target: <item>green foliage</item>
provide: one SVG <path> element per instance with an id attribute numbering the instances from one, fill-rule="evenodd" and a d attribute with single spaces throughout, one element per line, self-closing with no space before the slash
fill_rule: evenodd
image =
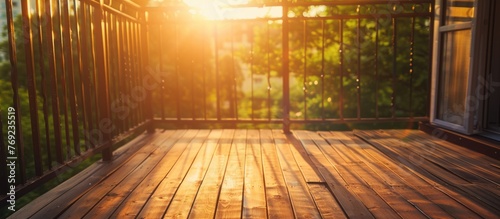
<path id="1" fill-rule="evenodd" d="M 395 17 L 400 13 L 412 13 L 410 4 L 400 7 L 380 4 L 364 6 L 350 5 L 331 7 L 294 7 L 290 9 L 289 34 L 289 60 L 291 119 L 380 118 L 422 116 L 427 115 L 430 46 L 430 17 Z M 157 116 L 189 118 L 215 118 L 219 115 L 223 118 L 244 118 L 277 119 L 282 118 L 282 21 L 261 20 L 224 22 L 218 21 L 205 21 L 200 18 L 185 17 L 168 20 L 162 24 L 162 33 L 158 31 L 160 25 L 152 25 L 150 43 L 150 64 L 162 66 L 165 83 L 164 89 L 156 92 Z M 327 19 L 310 19 L 315 16 L 336 16 L 340 15 L 352 17 Z M 165 35 L 169 38 L 159 38 Z"/>

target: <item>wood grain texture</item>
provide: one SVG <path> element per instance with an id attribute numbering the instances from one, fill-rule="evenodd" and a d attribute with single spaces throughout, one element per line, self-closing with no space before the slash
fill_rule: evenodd
<path id="1" fill-rule="evenodd" d="M 498 218 L 500 197 L 498 190 L 500 162 L 413 130 L 358 130 L 346 132 L 293 130 L 293 134 L 285 134 L 280 130 L 240 130 L 157 130 L 154 134 L 143 135 L 116 152 L 116 160 L 109 162 L 99 162 L 43 196 L 46 200 L 38 200 L 17 211 L 11 218 L 41 218 L 48 217 L 75 218 L 318 218 Z"/>
<path id="2" fill-rule="evenodd" d="M 215 218 L 241 218 L 241 214 L 243 195 L 243 188 L 245 171 L 246 145 L 246 140 L 247 130 L 235 130 L 234 138 L 231 147 L 230 155 L 229 155 L 226 173 L 223 180 L 217 205 Z"/>
<path id="3" fill-rule="evenodd" d="M 201 149 L 209 133 L 209 130 L 200 130 L 188 145 L 186 150 L 179 158 L 174 166 L 158 186 L 142 208 L 137 217 L 152 218 L 159 218 L 163 216 L 175 194 L 190 168 L 198 153 Z"/>
<path id="4" fill-rule="evenodd" d="M 243 197 L 243 203 L 242 218 L 267 218 L 266 204 L 265 189 L 262 161 L 262 151 L 260 143 L 260 134 L 258 130 L 248 130 L 247 137 L 247 146 L 245 164 L 244 190 Z"/>
<path id="5" fill-rule="evenodd" d="M 234 134 L 234 130 L 224 130 L 219 140 L 217 149 L 209 166 L 205 177 L 197 194 L 188 218 L 213 218 L 215 215 L 215 208 L 217 204 L 217 201 L 221 187 L 221 183 L 225 174 L 230 151 Z"/>
<path id="6" fill-rule="evenodd" d="M 262 147 L 262 156 L 264 172 L 264 177 L 266 192 L 267 209 L 268 217 L 277 219 L 284 218 L 293 218 L 293 210 L 291 202 L 290 202 L 288 190 L 285 182 L 282 169 L 279 160 L 271 130 L 260 130 L 260 135 Z"/>

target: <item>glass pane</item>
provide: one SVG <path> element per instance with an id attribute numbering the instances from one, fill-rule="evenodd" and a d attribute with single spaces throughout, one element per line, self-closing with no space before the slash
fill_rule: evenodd
<path id="1" fill-rule="evenodd" d="M 446 13 L 444 25 L 457 24 L 455 23 L 471 22 L 473 17 L 474 17 L 474 0 L 450 0 L 446 1 Z"/>
<path id="2" fill-rule="evenodd" d="M 439 85 L 438 112 L 437 118 L 442 120 L 459 125 L 463 125 L 465 112 L 466 95 L 470 61 L 470 44 L 471 29 L 444 33 L 441 57 L 441 64 Z"/>

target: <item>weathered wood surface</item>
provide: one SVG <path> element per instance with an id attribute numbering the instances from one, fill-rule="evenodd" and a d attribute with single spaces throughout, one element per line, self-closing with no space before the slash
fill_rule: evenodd
<path id="1" fill-rule="evenodd" d="M 159 130 L 154 134 L 139 138 L 124 147 L 122 155 L 112 162 L 96 164 L 16 212 L 11 218 L 159 218 L 163 217 L 174 218 L 500 218 L 500 162 L 488 157 L 414 130 L 382 130 L 339 132 L 322 131 L 318 132 L 296 130 L 286 135 L 279 130 Z"/>

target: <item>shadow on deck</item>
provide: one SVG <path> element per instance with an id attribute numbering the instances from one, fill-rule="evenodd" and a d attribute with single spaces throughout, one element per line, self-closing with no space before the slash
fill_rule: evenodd
<path id="1" fill-rule="evenodd" d="M 164 217 L 187 218 L 238 218 L 243 217 L 266 218 L 481 218 L 497 218 L 500 213 L 500 161 L 430 136 L 420 131 L 410 130 L 399 130 L 336 132 L 293 131 L 292 135 L 285 135 L 279 130 L 158 130 L 153 134 L 143 134 L 115 152 L 113 162 L 99 162 L 17 211 L 11 218 L 109 218 L 157 218 Z"/>

